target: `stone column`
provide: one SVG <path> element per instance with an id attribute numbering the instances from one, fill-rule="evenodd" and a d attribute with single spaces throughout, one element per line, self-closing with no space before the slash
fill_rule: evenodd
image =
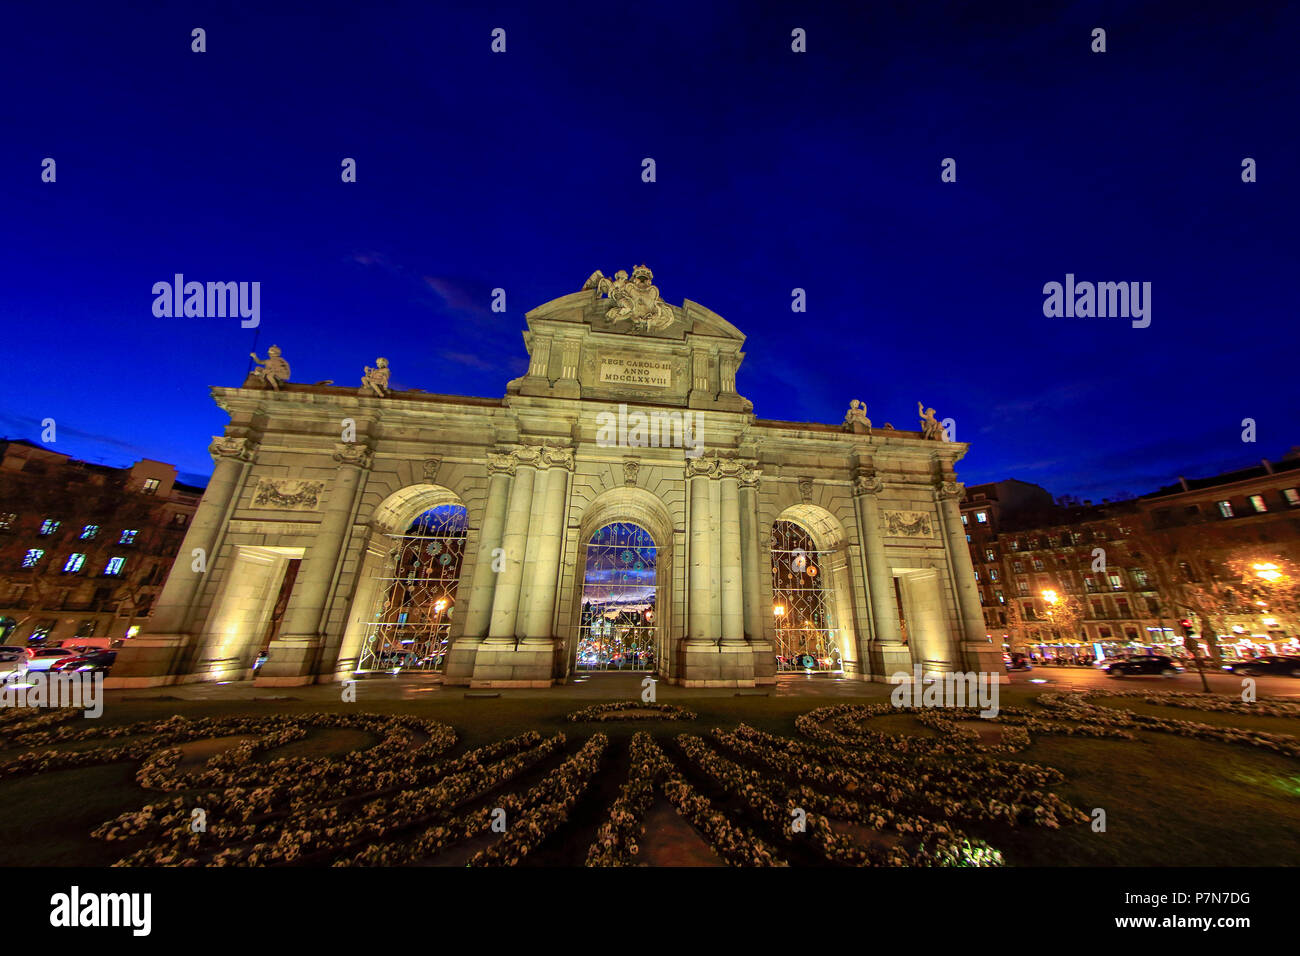
<path id="1" fill-rule="evenodd" d="M 964 485 L 955 481 L 943 480 L 936 485 L 935 494 L 944 527 L 948 560 L 961 619 L 964 640 L 962 657 L 968 670 L 995 673 L 1005 678 L 1005 668 L 1001 666 L 1001 647 L 989 641 L 974 577 L 974 570 L 960 517 L 959 501 L 964 493 Z"/>
<path id="2" fill-rule="evenodd" d="M 339 464 L 318 528 L 306 552 L 291 594 L 279 638 L 271 642 L 267 658 L 254 683 L 265 686 L 299 685 L 313 683 L 317 653 L 324 639 L 321 628 L 331 585 L 355 516 L 357 490 L 371 464 L 372 450 L 364 443 L 336 443 L 333 457 Z"/>
<path id="3" fill-rule="evenodd" d="M 454 639 L 449 650 L 444 670 L 444 684 L 466 686 L 471 682 L 478 650 L 488 633 L 496 587 L 504 566 L 501 556 L 493 553 L 503 547 L 503 535 L 515 461 L 510 455 L 489 453 L 487 457 L 488 487 L 482 522 L 479 529 L 473 575 L 461 634 Z"/>
<path id="4" fill-rule="evenodd" d="M 862 540 L 862 551 L 866 565 L 868 598 L 872 617 L 872 640 L 865 642 L 866 628 L 859 629 L 860 643 L 864 643 L 862 658 L 864 667 L 873 677 L 884 680 L 897 671 L 911 670 L 910 653 L 903 643 L 898 616 L 892 570 L 886 558 L 877 497 L 885 485 L 872 469 L 861 469 L 854 477 L 854 492 Z"/>
<path id="5" fill-rule="evenodd" d="M 219 537 L 232 501 L 240 485 L 247 465 L 253 460 L 256 445 L 247 438 L 214 436 L 208 451 L 215 461 L 213 474 L 186 534 L 181 549 L 159 596 L 148 632 L 168 634 L 180 632 L 186 627 L 205 572 L 194 570 L 194 549 L 201 549 L 209 569 L 215 557 L 214 547 Z"/>
<path id="6" fill-rule="evenodd" d="M 215 461 L 213 473 L 155 605 L 155 610 L 142 635 L 130 640 L 119 652 L 106 687 L 154 686 L 171 682 L 182 650 L 191 637 L 188 631 L 201 587 L 216 558 L 216 550 L 228 515 L 243 483 L 246 472 L 255 455 L 256 443 L 243 436 L 214 436 L 208 451 Z M 203 553 L 202 570 L 195 570 L 195 549 Z"/>
<path id="7" fill-rule="evenodd" d="M 504 566 L 496 582 L 488 635 L 489 639 L 508 639 L 512 644 L 516 635 L 516 624 L 531 517 L 538 452 L 533 450 L 515 450 L 511 455 L 515 463 L 515 476 L 511 487 L 502 542 L 504 553 Z"/>
<path id="8" fill-rule="evenodd" d="M 727 642 L 743 642 L 745 638 L 742 577 L 742 553 L 739 489 L 740 465 L 728 463 L 728 467 L 721 479 L 720 516 L 719 529 L 721 548 L 721 638 Z"/>
<path id="9" fill-rule="evenodd" d="M 761 597 L 762 590 L 760 576 L 763 566 L 760 554 L 758 502 L 757 486 L 760 475 L 759 470 L 746 467 L 740 476 L 740 510 L 743 581 L 744 633 L 750 641 L 762 640 L 764 621 Z"/>
<path id="10" fill-rule="evenodd" d="M 521 608 L 523 624 L 520 634 L 527 638 L 554 638 L 552 632 L 566 510 L 568 479 L 574 464 L 574 453 L 568 449 L 545 447 L 541 458 L 546 466 L 544 486 L 532 523 L 533 531 L 529 543 L 530 552 L 537 551 L 531 570 L 532 585 L 527 606 Z"/>
<path id="11" fill-rule="evenodd" d="M 712 550 L 709 531 L 710 513 L 710 470 L 713 462 L 702 459 L 688 459 L 686 469 L 690 491 L 690 508 L 689 523 L 690 547 L 688 631 L 688 643 L 711 643 L 714 637 L 711 632 L 713 596 L 710 592 L 710 582 Z"/>
<path id="12" fill-rule="evenodd" d="M 484 518 L 480 530 L 475 563 L 474 579 L 464 619 L 463 640 L 483 638 L 488 632 L 494 593 L 500 572 L 493 569 L 493 551 L 501 548 L 509 496 L 515 462 L 509 455 L 487 454 L 487 467 L 489 479 Z"/>

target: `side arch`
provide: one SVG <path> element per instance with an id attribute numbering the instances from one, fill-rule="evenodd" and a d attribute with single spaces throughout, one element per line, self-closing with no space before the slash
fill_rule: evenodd
<path id="1" fill-rule="evenodd" d="M 814 544 L 821 561 L 822 588 L 830 591 L 828 604 L 831 618 L 827 628 L 832 632 L 834 649 L 838 651 L 839 669 L 843 674 L 860 673 L 865 654 L 860 650 L 853 609 L 854 605 L 847 534 L 841 522 L 828 510 L 816 504 L 802 503 L 787 507 L 777 515 L 763 542 L 774 568 L 777 562 L 772 552 L 772 533 L 778 522 L 790 522 L 805 531 Z M 777 606 L 774 602 L 773 613 Z"/>
<path id="2" fill-rule="evenodd" d="M 368 528 L 356 587 L 351 601 L 335 670 L 335 679 L 347 679 L 356 671 L 359 665 L 368 631 L 368 625 L 380 595 L 382 580 L 392 550 L 393 536 L 402 535 L 420 515 L 432 509 L 444 506 L 468 507 L 458 494 L 445 486 L 429 483 L 416 483 L 394 491 L 376 505 L 366 523 Z M 462 565 L 461 576 L 462 581 L 466 568 Z"/>

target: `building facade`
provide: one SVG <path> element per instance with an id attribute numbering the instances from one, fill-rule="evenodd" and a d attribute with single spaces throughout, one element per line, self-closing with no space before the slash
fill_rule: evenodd
<path id="1" fill-rule="evenodd" d="M 37 444 L 18 440 L 0 443 L 0 642 L 26 646 L 94 641 L 105 642 L 130 637 L 143 627 L 198 505 L 203 489 L 178 482 L 176 469 L 168 464 L 145 459 L 124 470 L 80 461 Z"/>
<path id="2" fill-rule="evenodd" d="M 1300 561 L 1300 455 L 1293 452 L 1278 461 L 1203 479 L 1186 479 L 1141 498 L 1100 504 L 1056 504 L 1043 488 L 1014 480 L 971 486 L 960 506 L 989 637 L 1007 650 L 1043 656 L 1112 656 L 1134 652 L 1183 653 L 1182 619 L 1191 619 L 1193 636 L 1202 635 L 1200 616 L 1186 604 L 1182 578 L 1195 583 L 1223 576 L 1220 585 L 1241 595 L 1236 603 L 1217 601 L 1215 650 L 1226 659 L 1299 651 L 1295 601 L 1275 596 L 1271 605 L 1222 564 L 1228 554 L 1257 555 L 1262 565 L 1279 554 Z"/>
<path id="3" fill-rule="evenodd" d="M 921 433 L 874 428 L 856 401 L 842 424 L 762 420 L 735 388 L 744 336 L 722 317 L 689 299 L 678 308 L 661 300 L 646 267 L 610 279 L 596 272 L 583 288 L 527 313 L 528 370 L 497 399 L 389 391 L 387 361 L 365 369 L 361 389 L 295 384 L 277 350 L 242 387 L 211 390 L 231 422 L 211 444 L 215 471 L 148 628 L 118 657 L 110 687 L 247 678 L 264 649 L 258 684 L 289 685 L 347 679 L 359 671 L 405 667 L 438 671 L 447 683 L 491 687 L 544 687 L 585 669 L 635 669 L 687 686 L 750 686 L 774 682 L 779 669 L 830 670 L 855 679 L 881 679 L 919 664 L 930 670 L 1002 671 L 999 651 L 986 636 L 958 507 L 962 491 L 953 468 L 968 446 L 944 440 L 929 409 Z"/>

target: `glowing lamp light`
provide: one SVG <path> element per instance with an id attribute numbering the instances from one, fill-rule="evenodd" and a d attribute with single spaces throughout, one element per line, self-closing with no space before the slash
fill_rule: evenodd
<path id="1" fill-rule="evenodd" d="M 447 600 L 444 598 L 439 598 L 434 604 L 434 610 L 440 613 L 447 607 Z"/>
<path id="2" fill-rule="evenodd" d="M 1258 577 L 1270 583 L 1275 583 L 1283 576 L 1278 566 L 1273 563 L 1256 563 L 1251 566 Z"/>
<path id="3" fill-rule="evenodd" d="M 1059 598 L 1058 593 L 1054 590 L 1049 589 L 1041 591 L 1041 595 L 1046 602 L 1053 605 L 1057 603 Z"/>
<path id="4" fill-rule="evenodd" d="M 782 604 L 777 604 L 773 606 L 773 612 L 775 616 L 779 617 L 785 615 L 785 608 Z"/>

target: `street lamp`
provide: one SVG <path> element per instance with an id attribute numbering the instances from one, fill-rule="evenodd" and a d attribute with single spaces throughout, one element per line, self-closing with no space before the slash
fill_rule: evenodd
<path id="1" fill-rule="evenodd" d="M 775 604 L 773 607 L 774 616 L 779 617 L 783 616 L 785 613 L 785 607 L 780 604 Z"/>
<path id="2" fill-rule="evenodd" d="M 1271 584 L 1275 583 L 1284 576 L 1278 565 L 1270 562 L 1254 563 L 1252 567 L 1257 577 Z"/>

